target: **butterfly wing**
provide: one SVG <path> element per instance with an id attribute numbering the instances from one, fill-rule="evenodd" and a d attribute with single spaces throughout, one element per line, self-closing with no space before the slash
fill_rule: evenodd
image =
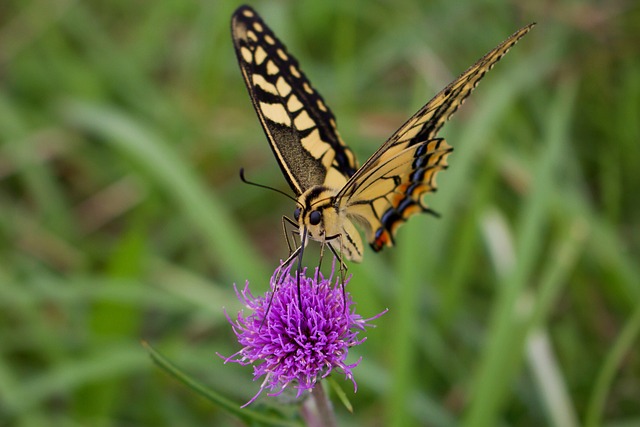
<path id="1" fill-rule="evenodd" d="M 271 147 L 286 178 L 293 190 L 298 196 L 311 187 L 324 184 L 340 189 L 357 170 L 355 156 L 342 140 L 337 130 L 335 118 L 320 95 L 315 91 L 296 61 L 254 10 L 246 5 L 235 10 L 232 19 L 232 38 L 241 70 L 253 104 Z"/>
<path id="2" fill-rule="evenodd" d="M 470 94 L 482 78 L 509 49 L 536 24 L 531 24 L 517 31 L 506 40 L 488 53 L 439 93 L 415 114 L 378 149 L 351 178 L 336 197 L 339 210 L 345 212 L 347 217 L 362 225 L 372 248 L 378 252 L 385 246 L 392 246 L 397 228 L 411 216 L 420 212 L 431 212 L 422 199 L 425 194 L 436 190 L 436 174 L 447 167 L 447 157 L 452 149 L 444 140 L 436 137 L 438 131 Z"/>

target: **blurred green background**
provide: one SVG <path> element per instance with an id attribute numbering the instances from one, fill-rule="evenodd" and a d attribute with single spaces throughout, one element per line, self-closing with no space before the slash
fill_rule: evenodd
<path id="1" fill-rule="evenodd" d="M 636 0 L 532 2 L 487 0 L 471 3 L 444 1 L 280 1 L 251 3 L 291 50 L 337 116 L 341 134 L 363 162 L 393 131 L 446 84 L 519 27 L 536 20 L 539 25 L 497 65 L 441 134 L 455 147 L 449 170 L 439 176 L 439 191 L 427 200 L 443 217 L 417 216 L 400 230 L 396 248 L 377 254 L 368 249 L 363 264 L 350 266 L 350 289 L 364 318 L 390 308 L 348 360 L 364 359 L 355 372 L 359 392 L 339 378 L 355 408 L 351 415 L 334 399 L 342 426 L 640 425 L 640 330 L 640 114 L 640 6 Z M 179 0 L 145 1 L 4 0 L 0 12 L 0 426 L 127 426 L 238 425 L 238 421 L 182 386 L 154 367 L 140 341 L 146 340 L 202 382 L 243 404 L 259 389 L 250 367 L 223 364 L 215 352 L 230 355 L 239 349 L 222 311 L 240 309 L 231 285 L 250 279 L 255 295 L 266 290 L 271 273 L 287 250 L 280 228 L 280 217 L 294 210 L 289 200 L 239 182 L 238 169 L 244 166 L 250 179 L 288 191 L 249 101 L 231 46 L 228 20 L 239 2 Z M 252 409 L 278 403 L 276 399 L 261 399 Z"/>

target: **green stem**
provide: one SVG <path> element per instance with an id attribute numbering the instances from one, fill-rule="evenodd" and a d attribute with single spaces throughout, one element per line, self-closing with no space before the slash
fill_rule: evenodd
<path id="1" fill-rule="evenodd" d="M 325 392 L 321 381 L 319 381 L 312 390 L 310 398 L 306 400 L 302 407 L 301 413 L 308 427 L 337 427 L 335 415 L 330 400 Z"/>
<path id="2" fill-rule="evenodd" d="M 584 425 L 589 427 L 603 424 L 602 416 L 604 412 L 607 394 L 610 390 L 623 359 L 633 348 L 635 342 L 640 334 L 640 304 L 637 304 L 634 310 L 608 354 L 596 379 L 594 388 L 587 408 L 585 421 Z"/>

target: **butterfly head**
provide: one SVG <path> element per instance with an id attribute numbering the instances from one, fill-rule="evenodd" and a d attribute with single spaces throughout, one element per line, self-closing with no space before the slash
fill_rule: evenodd
<path id="1" fill-rule="evenodd" d="M 322 186 L 315 186 L 308 190 L 299 197 L 298 202 L 298 206 L 294 212 L 294 218 L 298 223 L 302 239 L 306 229 L 307 236 L 319 242 L 324 242 L 331 239 L 340 234 L 338 211 L 335 205 L 335 199 L 336 191 L 330 188 Z"/>
<path id="2" fill-rule="evenodd" d="M 337 189 L 330 187 L 318 185 L 311 188 L 303 193 L 298 199 L 298 206 L 294 213 L 294 218 L 298 223 L 301 241 L 306 242 L 309 238 L 324 243 L 328 243 L 342 255 L 345 259 L 357 262 L 362 261 L 363 249 L 362 242 L 359 234 L 352 222 L 347 216 L 346 211 L 340 207 Z"/>

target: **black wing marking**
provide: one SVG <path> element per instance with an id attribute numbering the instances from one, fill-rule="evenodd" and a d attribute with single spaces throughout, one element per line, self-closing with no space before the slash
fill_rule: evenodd
<path id="1" fill-rule="evenodd" d="M 342 140 L 337 130 L 335 118 L 321 96 L 313 88 L 299 67 L 298 63 L 254 10 L 247 6 L 242 6 L 234 12 L 231 25 L 233 42 L 244 79 L 254 106 L 272 149 L 284 174 L 291 187 L 298 196 L 315 185 L 325 185 L 340 189 L 356 171 L 357 167 L 355 156 Z"/>
<path id="2" fill-rule="evenodd" d="M 447 157 L 452 149 L 443 139 L 435 137 L 437 133 L 443 125 L 456 111 L 477 85 L 482 78 L 509 49 L 536 24 L 531 24 L 517 31 L 506 40 L 488 53 L 439 93 L 413 116 L 380 147 L 351 178 L 336 197 L 336 205 L 345 210 L 348 216 L 361 223 L 365 229 L 371 246 L 377 251 L 386 246 L 391 246 L 398 227 L 414 214 L 429 211 L 427 205 L 421 200 L 423 195 L 436 189 L 435 179 L 438 172 L 446 168 Z"/>

